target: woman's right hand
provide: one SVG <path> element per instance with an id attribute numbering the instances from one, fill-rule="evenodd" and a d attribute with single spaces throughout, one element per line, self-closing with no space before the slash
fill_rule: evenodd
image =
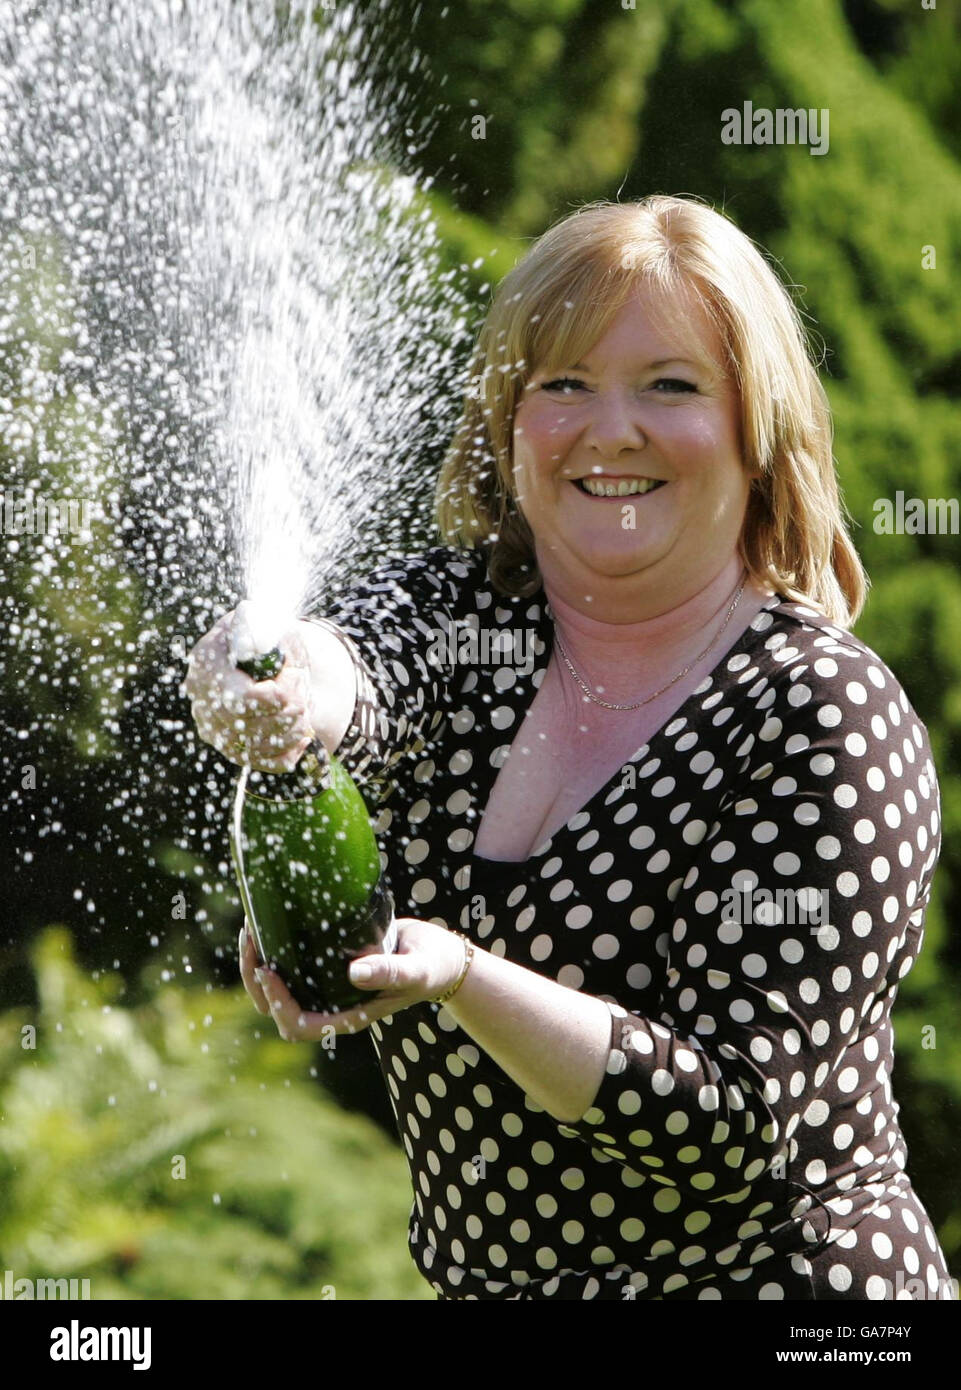
<path id="1" fill-rule="evenodd" d="M 283 635 L 280 645 L 287 659 L 277 677 L 257 682 L 236 667 L 231 654 L 231 635 L 235 613 L 225 614 L 189 653 L 184 689 L 191 702 L 192 712 L 200 737 L 233 762 L 265 771 L 280 772 L 291 771 L 316 734 L 310 722 L 312 683 L 309 654 L 300 622 Z"/>

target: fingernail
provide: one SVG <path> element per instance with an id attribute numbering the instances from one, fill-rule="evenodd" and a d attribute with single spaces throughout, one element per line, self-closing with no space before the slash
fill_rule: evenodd
<path id="1" fill-rule="evenodd" d="M 254 971 L 254 977 L 258 984 L 262 986 L 266 983 L 265 974 L 265 970 L 261 968 L 256 968 Z"/>
<path id="2" fill-rule="evenodd" d="M 359 984 L 370 980 L 374 973 L 373 968 L 370 964 L 365 961 L 354 961 L 349 968 L 349 975 L 352 982 Z"/>

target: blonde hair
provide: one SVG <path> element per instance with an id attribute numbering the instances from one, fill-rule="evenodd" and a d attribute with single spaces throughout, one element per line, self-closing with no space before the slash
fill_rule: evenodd
<path id="1" fill-rule="evenodd" d="M 740 399 L 743 460 L 753 478 L 739 544 L 744 564 L 755 581 L 818 610 L 842 627 L 854 625 L 863 607 L 870 583 L 849 535 L 833 460 L 831 410 L 810 354 L 804 327 L 791 297 L 760 251 L 728 218 L 693 199 L 655 195 L 633 203 L 589 203 L 548 229 L 500 284 L 480 332 L 470 367 L 462 416 L 442 466 L 435 498 L 436 518 L 444 539 L 467 547 L 490 546 L 490 579 L 502 594 L 529 595 L 540 586 L 532 531 L 515 503 L 512 451 L 514 415 L 528 381 L 539 367 L 574 363 L 594 346 L 622 306 L 638 288 L 670 295 L 689 291 L 717 328 Z"/>

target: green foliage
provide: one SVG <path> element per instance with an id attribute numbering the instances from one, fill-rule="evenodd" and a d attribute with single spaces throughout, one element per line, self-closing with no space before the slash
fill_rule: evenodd
<path id="1" fill-rule="evenodd" d="M 131 1011 L 116 1005 L 116 985 L 93 982 L 75 966 L 69 934 L 51 927 L 38 940 L 33 951 L 38 1011 L 12 1010 L 0 1016 L 0 1263 L 20 1278 L 89 1277 L 92 1298 L 233 1299 L 426 1299 L 434 1297 L 406 1252 L 409 1179 L 402 1155 L 367 1119 L 343 1112 L 308 1079 L 312 1048 L 286 1045 L 240 991 L 163 987 L 150 1004 Z M 320 1068 L 338 1066 L 337 1050 L 370 1045 L 359 1038 L 338 1038 L 333 1054 L 320 1052 Z"/>
<path id="2" fill-rule="evenodd" d="M 449 196 L 438 190 L 432 190 L 425 197 L 441 239 L 444 263 L 447 268 L 467 268 L 474 284 L 482 294 L 486 286 L 488 301 L 493 284 L 507 274 L 523 253 L 523 244 L 505 234 L 500 236 L 488 223 L 456 208 Z"/>

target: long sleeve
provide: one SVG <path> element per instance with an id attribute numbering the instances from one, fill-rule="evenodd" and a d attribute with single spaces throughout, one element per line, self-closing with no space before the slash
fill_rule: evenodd
<path id="1" fill-rule="evenodd" d="M 825 1124 L 860 1079 L 850 1051 L 872 1033 L 919 949 L 924 912 L 940 848 L 939 793 L 926 732 L 889 670 L 860 664 L 856 679 L 829 660 L 783 670 L 752 730 L 738 747 L 737 773 L 721 798 L 717 820 L 693 833 L 702 835 L 657 942 L 667 961 L 658 1014 L 644 1017 L 608 997 L 612 1027 L 608 1066 L 591 1110 L 561 1132 L 583 1139 L 608 1158 L 663 1185 L 690 1189 L 707 1199 L 733 1198 L 765 1172 L 792 1174 L 797 1126 Z M 636 868 L 645 874 L 671 874 L 663 851 Z M 823 1174 L 811 1162 L 798 1176 L 815 1185 Z M 857 1060 L 873 1056 L 868 1045 Z"/>
<path id="2" fill-rule="evenodd" d="M 417 756 L 427 734 L 435 730 L 449 708 L 451 684 L 455 676 L 454 645 L 445 636 L 455 629 L 460 605 L 465 602 L 465 580 L 480 558 L 446 547 L 435 547 L 419 555 L 406 556 L 383 565 L 331 601 L 322 616 L 310 619 L 331 630 L 342 641 L 353 661 L 357 680 L 357 696 L 352 718 L 337 754 L 353 776 L 377 798 L 388 796 L 400 763 Z"/>

